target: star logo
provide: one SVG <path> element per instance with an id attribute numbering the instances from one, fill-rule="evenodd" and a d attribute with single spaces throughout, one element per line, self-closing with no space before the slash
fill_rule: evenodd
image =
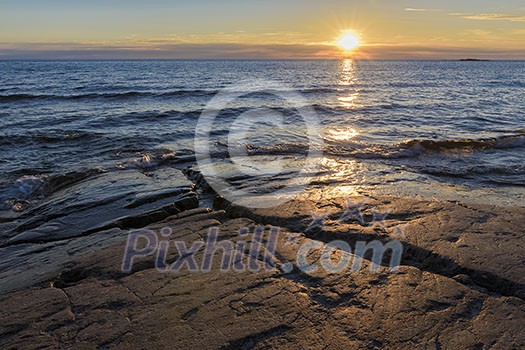
<path id="1" fill-rule="evenodd" d="M 361 225 L 365 225 L 365 221 L 361 212 L 361 208 L 364 202 L 364 201 L 355 202 L 347 197 L 346 202 L 346 208 L 342 215 L 340 216 L 339 221 L 344 222 L 344 221 L 357 220 Z"/>
<path id="2" fill-rule="evenodd" d="M 317 229 L 324 230 L 325 224 L 324 222 L 326 219 L 330 214 L 329 212 L 323 213 L 316 212 L 312 212 L 311 214 L 312 220 L 311 222 L 306 229 L 306 231 Z"/>
<path id="3" fill-rule="evenodd" d="M 391 211 L 381 212 L 380 212 L 373 210 L 372 213 L 373 216 L 372 223 L 375 224 L 379 225 L 381 228 L 386 229 L 387 227 L 385 220 L 389 214 L 390 212 Z"/>
<path id="4" fill-rule="evenodd" d="M 397 225 L 394 227 L 394 231 L 392 232 L 391 236 L 396 239 L 403 238 L 403 239 L 407 237 L 406 236 L 404 232 L 404 227 L 405 227 L 409 224 L 405 224 L 403 225 Z"/>
<path id="5" fill-rule="evenodd" d="M 287 245 L 297 245 L 300 235 L 301 234 L 289 233 L 288 233 L 287 237 L 287 241 L 284 243 Z"/>

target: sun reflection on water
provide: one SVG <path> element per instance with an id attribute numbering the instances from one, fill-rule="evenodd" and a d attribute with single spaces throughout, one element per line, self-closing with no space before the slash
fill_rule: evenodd
<path id="1" fill-rule="evenodd" d="M 326 130 L 325 134 L 327 138 L 328 139 L 336 141 L 347 141 L 355 138 L 359 133 L 357 129 L 350 127 L 340 127 L 338 128 L 334 128 L 327 130 Z"/>
<path id="2" fill-rule="evenodd" d="M 326 185 L 318 187 L 308 193 L 309 198 L 313 196 L 320 196 L 320 198 L 328 198 L 347 197 L 359 195 L 359 191 L 361 186 L 363 174 L 362 175 L 360 164 L 354 160 L 333 158 L 329 157 L 322 157 L 321 162 L 323 170 L 318 178 L 318 182 Z"/>
<path id="3" fill-rule="evenodd" d="M 347 96 L 341 97 L 338 98 L 338 100 L 343 107 L 349 108 L 356 107 L 356 105 L 355 101 L 358 96 L 358 93 L 354 93 Z"/>
<path id="4" fill-rule="evenodd" d="M 356 79 L 355 74 L 355 64 L 353 60 L 351 59 L 346 59 L 341 61 L 341 74 L 339 84 L 342 85 L 350 85 L 354 84 Z"/>
<path id="5" fill-rule="evenodd" d="M 352 108 L 356 107 L 356 100 L 358 99 L 359 95 L 358 91 L 355 90 L 355 86 L 357 82 L 355 63 L 356 62 L 350 59 L 341 60 L 340 67 L 339 86 L 343 87 L 340 91 L 344 93 L 344 95 L 337 98 L 339 105 L 346 108 Z"/>

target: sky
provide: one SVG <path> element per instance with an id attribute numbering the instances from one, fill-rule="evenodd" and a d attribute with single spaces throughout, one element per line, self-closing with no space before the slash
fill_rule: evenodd
<path id="1" fill-rule="evenodd" d="M 265 0 L 199 0 L 183 1 L 151 0 L 147 1 L 129 0 L 68 0 L 0 0 L 0 59 L 99 59 L 208 58 L 259 59 L 286 58 L 305 59 L 350 57 L 369 59 L 446 59 L 469 58 L 502 59 L 525 59 L 525 0 L 445 0 L 437 1 L 415 0 L 345 0 Z M 348 31 L 355 33 L 362 45 L 347 53 L 336 45 L 337 38 Z"/>

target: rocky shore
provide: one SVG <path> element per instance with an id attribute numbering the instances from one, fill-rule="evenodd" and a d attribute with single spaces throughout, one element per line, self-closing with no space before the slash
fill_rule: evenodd
<path id="1" fill-rule="evenodd" d="M 524 238 L 525 208 L 488 206 L 452 202 L 386 197 L 350 198 L 355 203 L 362 202 L 360 210 L 363 220 L 344 216 L 349 198 L 323 193 L 322 189 L 310 189 L 302 197 L 273 209 L 252 209 L 238 206 L 218 198 L 211 209 L 197 173 L 170 167 L 149 172 L 128 170 L 81 178 L 56 191 L 38 206 L 17 214 L 10 213 L 0 217 L 1 239 L 0 258 L 0 345 L 3 349 L 28 348 L 80 348 L 265 349 L 269 348 L 324 349 L 525 349 L 525 272 Z M 404 245 L 401 264 L 395 273 L 385 264 L 376 272 L 370 272 L 370 256 L 364 254 L 364 266 L 357 271 L 347 269 L 334 274 L 320 267 L 320 257 L 326 244 L 334 240 L 346 242 L 353 250 L 358 242 L 378 241 L 386 244 L 395 239 Z M 209 271 L 188 272 L 189 261 L 177 271 L 159 271 L 158 267 L 172 267 L 181 257 L 174 241 L 187 246 L 209 239 L 211 227 L 218 236 L 218 242 L 246 243 L 234 260 L 239 263 L 256 262 L 263 268 L 256 272 L 245 269 L 222 271 L 218 252 Z M 134 259 L 131 271 L 122 272 L 128 234 L 139 229 L 152 231 L 159 241 L 170 242 L 164 256 L 159 259 L 159 251 Z M 247 248 L 253 245 L 254 236 L 238 234 L 240 229 L 269 231 L 279 226 L 275 252 L 268 251 L 270 237 L 265 233 L 257 251 Z M 307 261 L 320 268 L 307 272 L 298 264 L 297 251 L 310 243 Z M 202 249 L 193 254 L 195 263 L 202 267 L 205 254 Z M 336 261 L 352 253 L 340 249 L 331 256 Z M 314 212 L 323 212 L 319 225 L 311 225 Z M 371 224 L 376 213 L 385 213 L 379 223 Z"/>

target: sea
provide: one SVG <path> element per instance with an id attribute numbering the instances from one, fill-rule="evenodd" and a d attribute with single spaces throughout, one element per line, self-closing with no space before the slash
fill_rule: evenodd
<path id="1" fill-rule="evenodd" d="M 332 188 L 341 192 L 369 196 L 406 196 L 507 206 L 525 206 L 525 61 L 387 61 L 347 60 L 164 60 L 82 61 L 0 61 L 0 208 L 4 211 L 23 211 L 42 202 L 72 174 L 86 174 L 82 179 L 103 172 L 116 172 L 134 169 L 146 172 L 161 167 L 195 167 L 192 159 L 202 118 L 211 116 L 209 138 L 197 140 L 198 145 L 206 144 L 215 163 L 231 163 L 232 151 L 257 159 L 262 168 L 278 160 L 300 164 L 310 153 L 312 134 L 322 141 L 321 151 L 313 159 L 317 171 L 309 173 L 309 190 Z M 261 181 L 275 186 L 298 173 L 288 169 L 280 175 L 272 169 L 267 175 L 263 172 L 227 171 L 231 186 L 253 185 L 252 192 L 262 188 Z M 313 119 L 316 128 L 310 128 Z"/>

